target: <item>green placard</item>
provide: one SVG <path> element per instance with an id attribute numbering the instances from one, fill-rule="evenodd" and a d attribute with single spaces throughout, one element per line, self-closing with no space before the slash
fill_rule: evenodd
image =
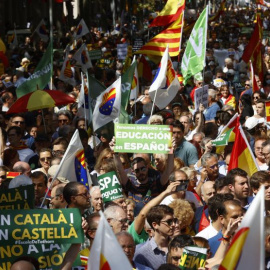
<path id="1" fill-rule="evenodd" d="M 216 138 L 216 139 L 212 141 L 212 144 L 216 146 L 223 146 L 227 145 L 232 131 L 234 128 L 233 126 L 233 128 L 228 130 L 227 132 L 223 133 Z"/>
<path id="2" fill-rule="evenodd" d="M 90 50 L 92 51 L 88 51 L 90 59 L 92 60 L 96 60 L 101 59 L 102 55 L 102 54 L 101 50 Z"/>
<path id="3" fill-rule="evenodd" d="M 115 133 L 116 143 L 114 151 L 116 152 L 137 153 L 160 153 L 169 154 L 172 143 L 172 131 L 170 126 L 164 125 L 154 125 L 120 124 L 115 124 Z"/>
<path id="4" fill-rule="evenodd" d="M 207 249 L 205 248 L 186 246 L 183 250 L 183 255 L 182 253 L 181 259 L 179 264 L 179 268 L 183 270 L 196 270 L 201 267 L 204 268 L 205 264 L 206 258 Z"/>
<path id="5" fill-rule="evenodd" d="M 32 256 L 38 259 L 41 269 L 58 269 L 62 262 L 66 252 L 72 243 L 82 243 L 84 240 L 81 224 L 81 215 L 78 208 L 71 208 L 69 209 L 47 209 L 25 210 L 5 210 L 1 211 L 0 221 L 1 229 L 0 238 L 1 242 L 0 251 L 0 269 L 10 269 L 10 265 L 17 257 L 24 256 Z"/>
<path id="6" fill-rule="evenodd" d="M 103 201 L 104 203 L 106 202 L 115 200 L 123 197 L 122 191 L 122 187 L 118 179 L 115 171 L 113 171 L 99 176 L 98 179 L 102 196 Z"/>
<path id="7" fill-rule="evenodd" d="M 35 206 L 34 201 L 35 196 L 34 195 L 34 185 L 28 185 L 26 186 L 22 186 L 17 188 L 0 190 L 0 209 L 2 210 L 15 209 L 13 210 L 20 209 L 34 209 Z"/>

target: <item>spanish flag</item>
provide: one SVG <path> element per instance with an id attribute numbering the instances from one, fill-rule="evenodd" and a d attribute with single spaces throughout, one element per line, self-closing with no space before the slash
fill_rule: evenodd
<path id="1" fill-rule="evenodd" d="M 122 248 L 118 242 L 114 234 L 103 213 L 100 210 L 100 219 L 99 223 L 90 253 L 88 260 L 88 270 L 118 270 L 120 269 L 131 270 L 133 269 L 131 265 Z"/>
<path id="2" fill-rule="evenodd" d="M 259 191 L 245 215 L 238 230 L 234 236 L 227 252 L 218 270 L 235 270 L 233 269 L 242 270 L 253 269 L 260 270 L 264 270 L 264 245 L 265 241 L 264 239 L 265 235 L 264 226 L 264 191 L 265 189 L 263 184 Z"/>
<path id="3" fill-rule="evenodd" d="M 149 55 L 162 56 L 166 49 L 167 45 L 169 45 L 169 53 L 170 57 L 178 56 L 180 49 L 180 42 L 182 30 L 183 22 L 183 11 L 179 16 L 177 20 L 174 22 L 167 28 L 153 38 L 139 50 L 134 53 L 137 54 L 144 54 Z"/>
<path id="4" fill-rule="evenodd" d="M 260 90 L 257 83 L 255 76 L 253 67 L 252 62 L 250 59 L 250 79 L 252 82 L 252 87 L 253 93 L 256 91 Z"/>
<path id="5" fill-rule="evenodd" d="M 238 123 L 235 129 L 235 139 L 235 143 L 232 150 L 230 162 L 228 167 L 228 171 L 229 171 L 235 168 L 240 168 L 246 171 L 249 176 L 251 176 L 251 175 L 259 170 L 259 168 L 256 161 L 252 151 L 246 137 L 242 128 Z"/>
<path id="6" fill-rule="evenodd" d="M 162 10 L 157 17 L 153 20 L 149 26 L 150 27 L 160 26 L 164 26 L 168 25 L 178 19 L 180 15 L 181 15 L 185 8 L 185 0 L 168 0 L 166 4 Z"/>

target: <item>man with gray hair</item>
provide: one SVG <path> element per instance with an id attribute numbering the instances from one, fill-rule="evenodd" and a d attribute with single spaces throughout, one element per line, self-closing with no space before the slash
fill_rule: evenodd
<path id="1" fill-rule="evenodd" d="M 220 111 L 220 108 L 216 101 L 217 93 L 218 92 L 213 89 L 208 89 L 208 108 L 204 111 L 205 121 L 212 122 L 216 121 L 215 120 L 216 114 L 219 109 Z"/>
<path id="2" fill-rule="evenodd" d="M 214 181 L 219 178 L 222 177 L 224 177 L 224 175 L 220 174 L 219 169 L 218 156 L 214 153 L 208 152 L 204 154 L 201 159 L 201 164 L 203 168 L 201 171 L 201 182 L 206 181 Z"/>
<path id="3" fill-rule="evenodd" d="M 115 234 L 120 232 L 123 231 L 127 231 L 128 227 L 128 221 L 126 212 L 121 207 L 117 205 L 113 205 L 105 209 L 104 214 L 113 231 Z"/>
<path id="4" fill-rule="evenodd" d="M 270 141 L 269 139 L 267 140 L 266 141 L 262 143 L 262 153 L 265 159 L 265 162 L 268 166 L 268 171 L 270 167 Z"/>
<path id="5" fill-rule="evenodd" d="M 15 172 L 19 172 L 29 177 L 31 173 L 31 169 L 29 164 L 27 162 L 21 161 L 16 162 L 13 166 L 13 171 Z"/>
<path id="6" fill-rule="evenodd" d="M 100 210 L 103 211 L 104 209 L 104 207 L 102 197 L 101 191 L 99 186 L 94 186 L 90 189 L 91 203 L 91 204 L 93 208 L 93 212 L 99 212 Z"/>

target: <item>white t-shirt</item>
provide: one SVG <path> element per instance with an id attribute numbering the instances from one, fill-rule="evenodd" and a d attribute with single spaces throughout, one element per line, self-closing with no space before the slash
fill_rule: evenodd
<path id="1" fill-rule="evenodd" d="M 211 224 L 197 234 L 195 235 L 201 237 L 202 237 L 208 240 L 209 239 L 217 235 L 218 233 L 218 232 L 212 225 L 212 223 L 209 223 Z"/>

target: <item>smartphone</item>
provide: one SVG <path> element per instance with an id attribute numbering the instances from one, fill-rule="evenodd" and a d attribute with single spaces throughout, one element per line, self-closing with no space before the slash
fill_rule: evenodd
<path id="1" fill-rule="evenodd" d="M 188 186 L 189 181 L 184 181 L 186 182 L 182 182 L 180 185 L 179 184 L 176 188 L 177 193 L 179 191 L 186 191 Z"/>

